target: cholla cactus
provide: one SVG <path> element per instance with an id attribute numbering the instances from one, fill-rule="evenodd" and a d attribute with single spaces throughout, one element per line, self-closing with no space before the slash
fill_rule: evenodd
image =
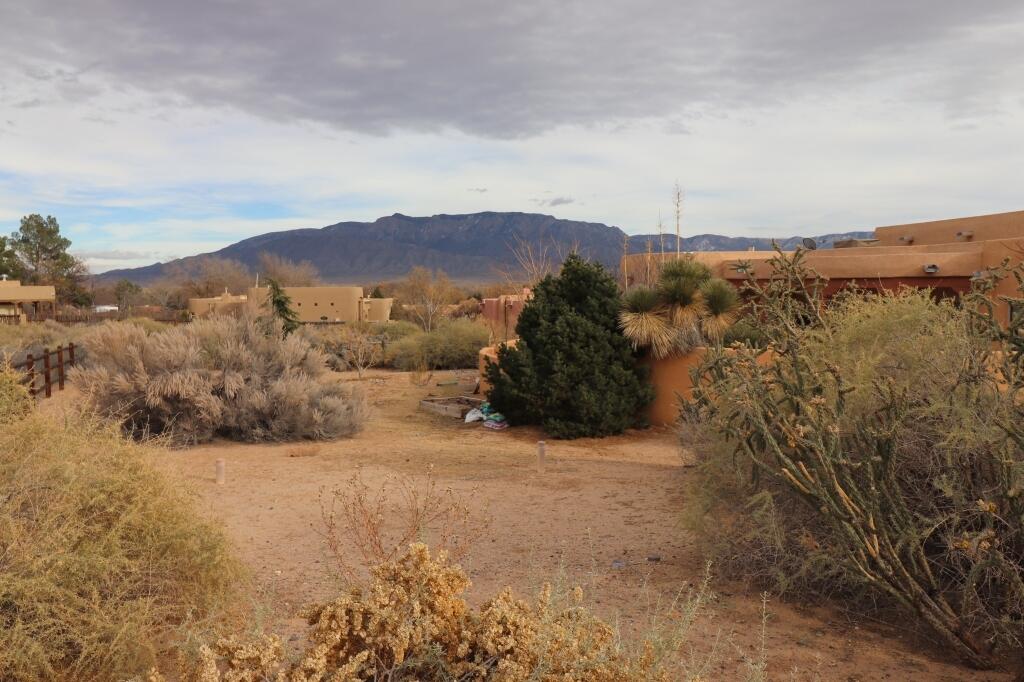
<path id="1" fill-rule="evenodd" d="M 842 570 L 849 584 L 860 583 L 921 621 L 965 661 L 977 667 L 991 667 L 994 643 L 1018 649 L 1024 639 L 1024 408 L 1024 374 L 1013 351 L 1016 334 L 993 318 L 991 307 L 959 309 L 916 292 L 850 298 L 824 309 L 820 301 L 821 282 L 802 267 L 799 255 L 775 259 L 775 276 L 766 284 L 751 283 L 752 311 L 770 333 L 774 354 L 770 364 L 759 363 L 755 350 L 739 348 L 730 353 L 711 353 L 699 372 L 702 380 L 693 393 L 699 420 L 710 424 L 738 456 L 771 481 L 780 496 L 779 511 L 800 505 L 822 523 L 813 544 Z M 889 316 L 899 333 L 884 339 L 869 332 Z M 882 342 L 889 343 L 882 363 L 869 354 Z"/>

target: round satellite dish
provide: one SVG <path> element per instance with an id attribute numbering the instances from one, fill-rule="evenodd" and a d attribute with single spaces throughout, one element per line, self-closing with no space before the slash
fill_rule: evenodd
<path id="1" fill-rule="evenodd" d="M 801 242 L 804 248 L 808 250 L 816 250 L 817 246 L 816 241 L 812 238 L 802 238 Z"/>

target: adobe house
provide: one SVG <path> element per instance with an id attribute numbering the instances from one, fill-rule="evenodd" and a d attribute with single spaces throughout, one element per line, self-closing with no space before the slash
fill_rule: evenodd
<path id="1" fill-rule="evenodd" d="M 189 298 L 188 303 L 188 311 L 192 317 L 205 317 L 213 315 L 234 315 L 245 309 L 247 300 L 246 295 L 233 295 L 226 291 L 221 296 L 205 298 Z"/>
<path id="2" fill-rule="evenodd" d="M 29 314 L 35 316 L 48 312 L 52 315 L 56 313 L 55 302 L 56 298 L 54 286 L 46 285 L 23 285 L 17 280 L 1 279 L 0 284 L 0 321 L 9 324 L 22 324 L 26 322 Z"/>
<path id="3" fill-rule="evenodd" d="M 938 296 L 955 298 L 971 289 L 973 279 L 1007 259 L 1013 264 L 1024 262 L 1024 211 L 882 227 L 875 228 L 873 239 L 838 242 L 834 248 L 806 252 L 805 264 L 828 281 L 823 294 L 829 296 L 851 284 L 870 290 L 894 290 L 904 286 L 932 289 Z M 774 251 L 742 251 L 738 252 L 697 252 L 689 254 L 710 267 L 714 275 L 739 285 L 750 276 L 760 280 L 766 279 L 772 274 L 768 261 L 776 255 Z M 636 281 L 651 263 L 656 272 L 659 262 L 674 259 L 675 253 L 626 255 L 621 262 L 630 282 Z M 997 287 L 994 296 L 1014 294 L 1016 282 L 1009 277 Z M 1008 318 L 1008 307 L 999 301 L 998 311 L 1004 321 Z"/>
<path id="4" fill-rule="evenodd" d="M 1024 262 L 1024 211 L 1006 213 L 881 227 L 874 229 L 873 239 L 838 242 L 836 248 L 808 251 L 804 263 L 827 281 L 823 294 L 828 297 L 852 283 L 862 290 L 895 290 L 905 286 L 931 289 L 936 297 L 957 298 L 970 290 L 974 279 L 1006 260 L 1012 265 Z M 699 362 L 697 354 L 651 361 L 651 380 L 657 395 L 648 412 L 653 424 L 673 423 L 677 415 L 676 394 L 688 395 L 690 388 L 689 370 Z M 772 275 L 769 261 L 777 254 L 772 251 L 743 251 L 739 252 L 697 252 L 690 255 L 709 266 L 713 274 L 739 286 L 750 276 L 763 281 Z M 676 253 L 650 254 L 625 255 L 621 265 L 630 283 L 640 280 L 649 269 L 656 274 L 660 262 L 675 259 Z M 1016 281 L 1010 276 L 999 283 L 992 295 L 998 315 L 1005 324 L 1009 316 L 1009 306 L 997 297 L 1016 295 Z"/>
<path id="5" fill-rule="evenodd" d="M 364 298 L 362 287 L 334 286 L 317 286 L 313 287 L 284 287 L 284 291 L 291 300 L 291 306 L 302 323 L 327 323 L 369 321 L 389 321 L 393 299 L 382 299 Z M 238 314 L 244 310 L 257 315 L 266 305 L 269 291 L 268 287 L 251 287 L 245 295 L 232 295 L 226 292 L 218 297 L 189 299 L 188 308 L 190 313 L 198 317 L 219 314 Z"/>

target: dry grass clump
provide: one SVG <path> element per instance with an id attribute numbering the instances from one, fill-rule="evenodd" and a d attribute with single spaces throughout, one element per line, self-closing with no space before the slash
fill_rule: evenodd
<path id="1" fill-rule="evenodd" d="M 148 450 L 128 442 L 113 428 L 88 419 L 57 420 L 36 414 L 4 425 L 0 432 L 0 680 L 119 680 L 146 670 L 162 651 L 173 645 L 186 626 L 198 626 L 221 614 L 231 606 L 242 573 L 221 530 L 197 516 L 179 485 L 153 467 Z"/>
<path id="2" fill-rule="evenodd" d="M 10 363 L 5 360 L 0 362 L 0 426 L 25 416 L 31 411 L 34 405 L 33 399 L 23 381 L 23 375 L 12 368 Z"/>
<path id="3" fill-rule="evenodd" d="M 112 323 L 98 327 L 85 341 L 90 351 L 87 360 L 71 371 L 72 379 L 96 410 L 116 416 L 132 436 L 165 434 L 178 444 L 205 442 L 217 436 L 244 441 L 330 439 L 351 435 L 362 428 L 367 407 L 361 391 L 330 379 L 325 356 L 298 334 L 283 339 L 269 321 L 245 318 L 222 317 L 199 320 L 149 335 L 138 326 Z"/>
<path id="4" fill-rule="evenodd" d="M 694 496 L 704 502 L 694 515 L 712 512 L 701 530 L 725 567 L 759 579 L 781 576 L 797 595 L 859 592 L 901 610 L 914 622 L 934 633 L 951 651 L 975 667 L 991 667 L 1003 652 L 1019 651 L 1024 641 L 1024 390 L 1024 365 L 1014 346 L 1022 337 L 1024 316 L 1014 315 L 1007 326 L 992 316 L 987 300 L 978 292 L 967 297 L 962 307 L 934 300 L 925 292 L 906 291 L 879 295 L 849 294 L 827 308 L 820 305 L 820 284 L 802 268 L 800 255 L 775 259 L 776 274 L 770 282 L 753 284 L 752 310 L 774 347 L 771 363 L 759 363 L 756 350 L 738 347 L 729 352 L 711 352 L 701 370 L 690 427 L 704 438 L 702 476 Z"/>
<path id="5" fill-rule="evenodd" d="M 86 328 L 79 326 L 67 326 L 51 320 L 41 322 L 18 325 L 0 325 L 0 353 L 10 356 L 20 356 L 29 351 L 34 351 L 47 347 L 54 349 L 61 344 L 66 345 L 70 342 L 78 342 Z"/>
<path id="6" fill-rule="evenodd" d="M 193 678 L 201 682 L 275 679 L 281 682 L 307 682 L 326 680 L 411 682 L 415 680 L 525 682 L 530 679 L 569 682 L 631 682 L 699 680 L 699 676 L 678 661 L 683 641 L 707 595 L 703 591 L 678 609 L 671 627 L 676 636 L 643 643 L 635 652 L 621 644 L 614 628 L 594 616 L 582 603 L 583 595 L 579 588 L 562 592 L 546 586 L 534 603 L 519 599 L 507 588 L 475 611 L 462 598 L 471 583 L 459 567 L 449 564 L 443 551 L 433 558 L 423 544 L 413 544 L 399 557 L 374 568 L 369 589 L 353 589 L 330 602 L 310 607 L 303 612 L 310 626 L 308 646 L 295 663 L 283 664 L 283 645 L 275 635 L 248 640 L 229 637 L 202 651 L 202 661 Z"/>

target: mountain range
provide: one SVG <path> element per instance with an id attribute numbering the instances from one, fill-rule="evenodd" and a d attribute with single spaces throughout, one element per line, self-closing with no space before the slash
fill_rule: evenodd
<path id="1" fill-rule="evenodd" d="M 209 255 L 239 261 L 255 271 L 262 252 L 269 252 L 294 261 L 311 261 L 325 282 L 356 284 L 399 278 L 416 266 L 443 270 L 453 279 L 463 281 L 495 280 L 500 274 L 518 269 L 514 250 L 523 243 L 560 255 L 575 248 L 587 257 L 614 268 L 622 255 L 626 234 L 620 228 L 603 224 L 560 219 L 548 215 L 514 212 L 485 212 L 469 214 L 410 217 L 398 213 L 369 222 L 341 222 L 318 229 L 299 229 L 269 233 L 245 239 L 214 252 L 136 268 L 112 270 L 96 276 L 97 283 L 109 283 L 123 279 L 146 285 L 167 276 L 170 269 L 190 268 Z M 681 251 L 771 249 L 772 239 L 703 234 L 680 238 Z M 629 253 L 646 252 L 649 240 L 655 252 L 661 250 L 661 235 L 629 235 Z M 838 239 L 870 237 L 870 232 L 851 232 L 814 237 L 820 247 L 829 247 Z M 791 249 L 801 242 L 801 236 L 775 239 L 783 249 Z M 665 251 L 675 251 L 675 236 L 665 234 Z"/>

